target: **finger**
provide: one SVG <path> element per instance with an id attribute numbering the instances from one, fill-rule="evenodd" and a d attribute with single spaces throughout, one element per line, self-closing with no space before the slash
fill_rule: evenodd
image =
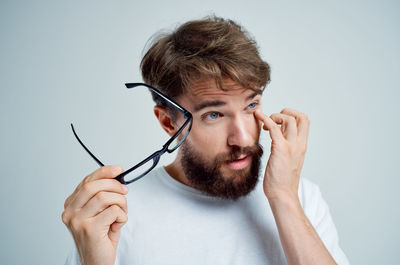
<path id="1" fill-rule="evenodd" d="M 281 131 L 279 126 L 269 117 L 260 111 L 256 111 L 255 110 L 254 115 L 256 118 L 264 123 L 263 128 L 264 130 L 268 130 L 272 141 L 278 142 L 284 140 L 284 138 Z"/>
<path id="2" fill-rule="evenodd" d="M 112 205 L 117 205 L 127 213 L 127 203 L 126 199 L 123 195 L 112 192 L 105 192 L 103 191 L 98 193 L 87 202 L 84 207 L 82 207 L 80 213 L 79 211 L 80 218 L 84 219 L 96 216 L 98 214 L 104 210 Z"/>
<path id="3" fill-rule="evenodd" d="M 284 114 L 279 113 L 275 113 L 270 116 L 273 121 L 278 124 L 282 124 L 281 129 L 282 133 L 287 140 L 291 141 L 296 139 L 297 135 L 297 127 L 296 120 L 294 117 Z"/>
<path id="4" fill-rule="evenodd" d="M 307 115 L 306 114 L 293 109 L 287 108 L 286 108 L 282 110 L 281 113 L 289 115 L 295 117 L 297 125 L 298 136 L 302 137 L 302 138 L 306 137 L 307 138 L 309 130 L 310 122 Z"/>
<path id="5" fill-rule="evenodd" d="M 96 221 L 95 223 L 99 224 L 101 226 L 106 226 L 110 227 L 109 234 L 108 234 L 111 240 L 115 242 L 117 242 L 119 238 L 119 234 L 120 230 L 117 228 L 121 228 L 123 224 L 127 222 L 128 218 L 127 214 L 118 206 L 116 205 L 112 205 L 94 217 Z M 113 229 L 114 223 L 120 224 L 118 226 Z"/>
<path id="6" fill-rule="evenodd" d="M 122 227 L 125 223 L 121 223 L 115 222 L 110 226 L 110 231 L 112 231 L 114 233 L 118 233 Z"/>
<path id="7" fill-rule="evenodd" d="M 124 171 L 123 170 L 121 166 L 117 165 L 107 165 L 109 166 L 105 166 L 101 167 L 86 177 L 83 181 L 83 183 L 89 182 L 94 180 L 108 178 L 114 178 Z"/>
<path id="8" fill-rule="evenodd" d="M 64 203 L 64 209 L 66 209 L 67 208 L 69 204 L 72 199 L 73 194 L 71 194 L 71 195 L 67 197 Z"/>
<path id="9" fill-rule="evenodd" d="M 118 193 L 124 195 L 128 194 L 128 190 L 127 186 L 122 184 L 118 181 L 114 179 L 99 179 L 83 184 L 81 187 L 76 193 L 75 197 L 71 200 L 68 206 L 73 209 L 77 209 L 81 208 L 93 197 L 98 193 L 102 191 Z"/>
<path id="10" fill-rule="evenodd" d="M 87 183 L 97 179 L 109 178 L 113 178 L 123 172 L 123 170 L 121 166 L 115 165 L 111 165 L 113 166 L 105 166 L 101 167 L 84 178 L 79 184 L 74 191 L 66 200 L 64 204 L 64 208 L 68 208 L 67 207 L 70 203 L 70 201 L 74 199 L 82 187 L 84 185 Z"/>

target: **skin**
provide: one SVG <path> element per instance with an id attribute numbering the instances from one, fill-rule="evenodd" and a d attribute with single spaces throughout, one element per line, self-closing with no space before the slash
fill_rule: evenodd
<path id="1" fill-rule="evenodd" d="M 264 192 L 270 204 L 278 229 L 281 241 L 288 264 L 292 265 L 297 264 L 336 264 L 303 211 L 298 196 L 298 189 L 300 174 L 304 160 L 310 123 L 306 115 L 295 110 L 286 108 L 279 113 L 268 116 L 259 111 L 254 112 L 256 119 L 263 122 L 263 129 L 268 130 L 272 140 L 271 147 L 271 154 L 268 161 L 263 181 Z"/>
<path id="2" fill-rule="evenodd" d="M 113 178 L 123 171 L 120 166 L 104 166 L 95 171 L 83 179 L 72 194 L 66 199 L 62 216 L 62 220 L 70 231 L 74 239 L 82 265 L 110 265 L 115 263 L 117 245 L 120 237 L 120 230 L 127 221 L 127 204 L 125 196 L 128 192 L 128 188 Z"/>
<path id="3" fill-rule="evenodd" d="M 183 107 L 193 114 L 193 123 L 191 131 L 189 135 L 185 141 L 189 142 L 199 153 L 208 158 L 213 158 L 222 153 L 227 153 L 234 145 L 243 147 L 252 146 L 257 143 L 260 130 L 260 123 L 255 120 L 254 111 L 261 108 L 261 95 L 252 96 L 254 91 L 243 88 L 228 80 L 224 83 L 229 90 L 225 91 L 218 89 L 212 81 L 204 82 L 200 81 L 195 83 L 191 86 L 191 93 L 180 97 L 177 101 Z M 167 112 L 161 107 L 156 106 L 154 112 L 164 130 L 171 136 L 179 129 L 180 125 L 184 122 L 183 117 L 179 117 L 175 124 L 171 121 Z M 191 186 L 183 171 L 180 162 L 182 154 L 179 151 L 176 159 L 172 164 L 166 167 L 167 172 L 175 179 L 185 184 Z M 200 110 L 196 111 L 196 107 L 205 102 L 209 102 L 211 98 L 214 101 L 221 101 L 225 105 L 207 107 Z M 223 174 L 230 175 L 234 170 L 226 163 L 221 169 Z M 252 162 L 249 158 L 248 163 Z"/>
<path id="4" fill-rule="evenodd" d="M 246 89 L 229 79 L 225 79 L 223 85 L 226 91 L 218 89 L 213 81 L 198 80 L 191 85 L 191 91 L 177 99 L 178 103 L 193 114 L 193 127 L 186 140 L 199 152 L 210 159 L 219 154 L 228 152 L 233 145 L 244 147 L 251 146 L 257 143 L 261 129 L 268 130 L 272 141 L 270 156 L 265 171 L 263 185 L 265 195 L 272 209 L 288 264 L 336 264 L 332 258 L 301 208 L 298 196 L 298 189 L 300 174 L 304 160 L 310 123 L 306 115 L 295 110 L 287 108 L 278 113 L 267 116 L 261 110 L 261 95 L 254 95 L 254 91 Z M 89 265 L 115 264 L 116 249 L 120 236 L 120 230 L 127 220 L 127 209 L 125 196 L 128 192 L 125 186 L 112 179 L 123 170 L 118 166 L 106 166 L 97 170 L 85 178 L 66 201 L 62 219 L 73 235 L 82 264 Z M 164 107 L 155 106 L 154 112 L 163 129 L 171 136 L 178 130 L 183 121 L 180 116 L 174 123 Z M 182 169 L 180 161 L 182 156 L 179 150 L 175 161 L 165 168 L 173 178 L 187 185 L 191 186 Z M 223 175 L 235 177 L 234 173 L 236 165 L 226 163 L 221 168 Z M 196 106 L 211 99 L 224 103 L 217 106 L 209 106 L 197 111 Z"/>

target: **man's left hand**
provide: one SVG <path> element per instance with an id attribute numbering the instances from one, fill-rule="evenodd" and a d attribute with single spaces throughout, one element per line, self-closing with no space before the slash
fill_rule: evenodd
<path id="1" fill-rule="evenodd" d="M 285 108 L 279 113 L 273 114 L 269 117 L 260 111 L 255 112 L 256 119 L 263 123 L 263 129 L 268 130 L 272 140 L 271 147 L 271 153 L 267 165 L 264 178 L 264 191 L 269 200 L 288 198 L 298 200 L 298 189 L 300 174 L 303 164 L 305 156 L 310 123 L 307 116 L 303 113 L 289 108 Z"/>

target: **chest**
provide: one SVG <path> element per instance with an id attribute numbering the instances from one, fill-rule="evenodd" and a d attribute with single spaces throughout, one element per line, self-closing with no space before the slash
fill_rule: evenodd
<path id="1" fill-rule="evenodd" d="M 181 205 L 177 202 L 159 202 L 156 208 L 149 205 L 146 209 L 134 210 L 140 212 L 140 216 L 131 214 L 127 225 L 123 228 L 117 256 L 118 265 L 131 264 L 286 264 L 275 223 L 267 203 L 261 203 L 256 200 L 248 200 L 236 204 L 214 205 L 202 202 L 188 203 Z"/>

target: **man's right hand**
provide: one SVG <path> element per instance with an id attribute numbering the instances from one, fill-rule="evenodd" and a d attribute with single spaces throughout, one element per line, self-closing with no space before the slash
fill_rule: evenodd
<path id="1" fill-rule="evenodd" d="M 120 230 L 127 221 L 127 202 L 125 196 L 128 192 L 128 188 L 113 178 L 124 171 L 120 166 L 103 166 L 89 175 L 80 183 L 72 194 L 66 199 L 62 216 L 62 221 L 69 229 L 74 239 L 82 265 L 112 265 L 115 263 L 117 246 L 120 236 Z"/>

